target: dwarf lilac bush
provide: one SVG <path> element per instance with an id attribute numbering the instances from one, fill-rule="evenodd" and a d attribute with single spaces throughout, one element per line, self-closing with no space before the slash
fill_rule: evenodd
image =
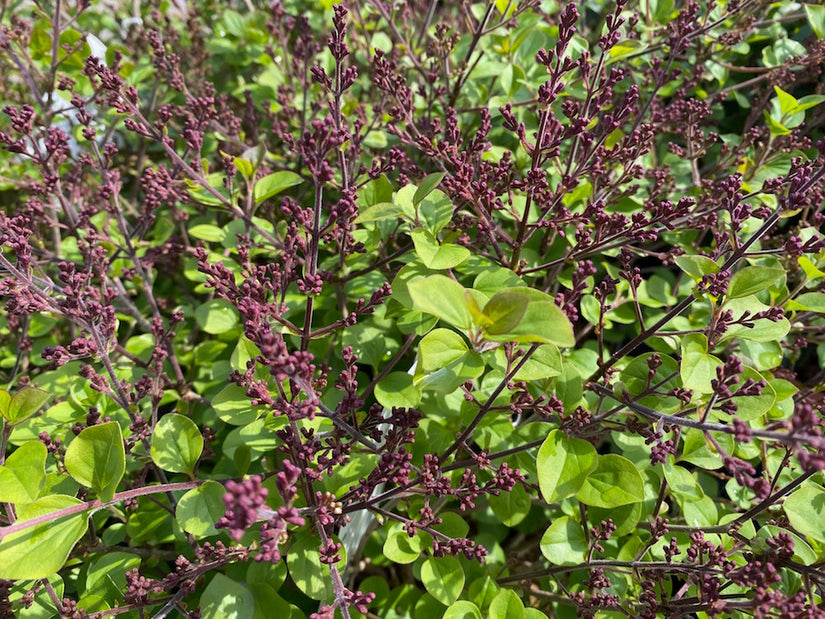
<path id="1" fill-rule="evenodd" d="M 825 183 L 825 7 L 763 0 L 409 1 L 116 3 L 56 0 L 0 6 L 0 200 L 0 416 L 0 615 L 12 617 L 427 617 L 512 619 L 550 617 L 825 617 L 825 441 L 823 431 L 825 340 Z"/>

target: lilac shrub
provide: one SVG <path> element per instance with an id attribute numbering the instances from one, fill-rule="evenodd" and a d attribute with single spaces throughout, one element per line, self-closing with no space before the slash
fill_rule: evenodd
<path id="1" fill-rule="evenodd" d="M 0 6 L 0 163 L 0 384 L 0 615 L 19 617 L 388 617 L 823 617 L 825 482 L 822 399 L 825 296 L 825 135 L 825 9 L 818 5 L 750 0 L 688 0 L 413 2 L 139 3 L 107 10 L 89 1 Z"/>

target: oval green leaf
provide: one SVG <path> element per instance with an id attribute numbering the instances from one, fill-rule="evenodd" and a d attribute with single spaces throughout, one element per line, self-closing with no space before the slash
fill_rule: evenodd
<path id="1" fill-rule="evenodd" d="M 69 445 L 65 457 L 65 465 L 68 472 L 77 482 L 94 490 L 102 501 L 111 500 L 125 472 L 125 452 L 121 430 L 117 422 L 113 421 L 85 428 Z"/>
<path id="2" fill-rule="evenodd" d="M 560 430 L 552 430 L 539 450 L 537 461 L 537 469 L 539 484 L 542 494 L 548 503 L 557 501 L 572 495 L 578 492 L 588 475 L 597 468 L 598 455 L 594 447 L 588 442 L 582 439 L 568 437 Z"/>
<path id="3" fill-rule="evenodd" d="M 160 418 L 153 432 L 151 448 L 151 458 L 161 468 L 166 471 L 182 473 L 191 473 L 203 450 L 203 438 L 195 423 L 191 419 L 176 413 L 171 413 Z"/>
<path id="4" fill-rule="evenodd" d="M 641 475 L 634 464 L 628 459 L 617 454 L 606 454 L 599 456 L 597 468 L 586 478 L 582 486 L 576 495 L 579 500 L 587 505 L 606 508 L 616 507 L 644 500 L 644 483 Z"/>

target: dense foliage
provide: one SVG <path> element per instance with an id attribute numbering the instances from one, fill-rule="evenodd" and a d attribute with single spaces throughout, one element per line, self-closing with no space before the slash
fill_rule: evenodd
<path id="1" fill-rule="evenodd" d="M 0 10 L 0 299 L 0 415 L 0 617 L 369 617 L 536 619 L 543 617 L 825 617 L 825 397 L 825 239 L 823 235 L 825 6 L 761 0 L 586 0 L 565 6 L 553 0 L 278 2 L 137 2 L 109 7 L 83 0 L 3 0 Z"/>

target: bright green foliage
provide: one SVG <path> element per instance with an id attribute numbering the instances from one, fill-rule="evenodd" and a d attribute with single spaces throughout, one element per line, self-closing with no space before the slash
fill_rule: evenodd
<path id="1" fill-rule="evenodd" d="M 584 504 L 604 508 L 612 508 L 644 500 L 644 482 L 634 463 L 624 457 L 617 454 L 599 455 L 597 466 L 586 478 L 576 494 L 577 498 Z"/>
<path id="2" fill-rule="evenodd" d="M 32 503 L 39 497 L 44 488 L 46 480 L 46 473 L 45 468 L 47 453 L 45 446 L 39 442 L 28 442 L 19 447 L 6 461 L 4 465 L 0 466 L 0 501 L 7 503 L 22 504 Z"/>
<path id="3" fill-rule="evenodd" d="M 178 414 L 169 414 L 161 418 L 155 428 L 152 441 L 151 450 L 152 460 L 161 468 L 168 471 L 192 473 L 203 450 L 203 438 L 195 425 L 190 419 Z"/>
<path id="4" fill-rule="evenodd" d="M 85 533 L 88 527 L 88 515 L 84 512 L 45 522 L 22 530 L 18 532 L 5 534 L 0 542 L 0 578 L 9 579 L 31 579 L 44 578 L 56 573 L 64 564 L 75 544 Z M 50 514 L 61 509 L 81 504 L 79 500 L 73 497 L 55 494 L 43 497 L 32 503 L 18 513 L 17 522 L 23 522 Z"/>
<path id="5" fill-rule="evenodd" d="M 552 430 L 539 450 L 537 462 L 538 478 L 542 494 L 546 501 L 551 502 L 571 496 L 578 492 L 588 477 L 598 467 L 598 455 L 594 447 L 585 440 L 567 437 L 564 433 L 558 430 Z"/>
<path id="6" fill-rule="evenodd" d="M 70 443 L 65 456 L 65 465 L 68 472 L 77 482 L 92 489 L 104 501 L 111 500 L 125 472 L 125 454 L 120 426 L 117 422 L 108 422 L 86 428 Z"/>
<path id="7" fill-rule="evenodd" d="M 217 534 L 214 524 L 222 517 L 225 511 L 225 506 L 223 502 L 224 488 L 221 484 L 213 481 L 206 481 L 200 487 L 190 490 L 180 498 L 176 511 L 176 518 L 178 523 L 183 530 L 197 537 L 203 537 Z"/>
<path id="8" fill-rule="evenodd" d="M 465 576 L 461 565 L 455 557 L 441 557 L 426 560 L 421 567 L 421 579 L 427 591 L 441 603 L 449 605 L 456 601 L 464 586 Z"/>

